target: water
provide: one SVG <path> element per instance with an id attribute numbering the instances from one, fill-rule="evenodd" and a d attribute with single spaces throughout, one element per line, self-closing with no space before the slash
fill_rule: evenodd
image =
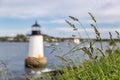
<path id="1" fill-rule="evenodd" d="M 32 74 L 36 73 L 33 71 L 29 72 L 29 69 L 25 68 L 24 65 L 24 61 L 28 54 L 28 43 L 26 42 L 27 43 L 23 42 L 0 42 L 0 60 L 3 60 L 7 65 L 9 69 L 9 70 L 12 74 L 17 80 L 19 79 L 19 80 L 24 77 L 28 75 L 30 73 L 34 73 Z M 52 69 L 54 69 L 54 67 L 56 67 L 61 68 L 63 64 L 61 60 L 55 56 L 60 56 L 67 53 L 68 51 L 69 53 L 69 56 L 66 56 L 72 59 L 77 62 L 76 60 L 80 59 L 78 60 L 82 62 L 86 59 L 88 58 L 83 54 L 84 53 L 79 51 L 72 53 L 74 52 L 69 52 L 75 45 L 76 44 L 70 43 L 70 44 L 62 42 L 59 43 L 59 44 L 55 46 L 53 45 L 52 47 L 44 46 L 44 53 L 47 58 L 47 65 L 45 69 L 44 71 L 43 69 L 43 72 L 48 71 Z M 98 41 L 95 45 L 95 46 L 100 47 L 100 45 Z M 82 44 L 78 47 L 82 47 L 83 45 L 88 46 L 88 43 L 84 44 Z M 107 42 L 102 43 L 104 44 L 104 49 L 105 49 L 107 44 L 105 43 Z"/>

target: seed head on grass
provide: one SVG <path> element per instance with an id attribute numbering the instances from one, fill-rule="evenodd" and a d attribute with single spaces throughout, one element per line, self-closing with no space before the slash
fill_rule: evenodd
<path id="1" fill-rule="evenodd" d="M 115 31 L 117 35 L 118 39 L 120 39 L 120 33 L 117 31 Z"/>
<path id="2" fill-rule="evenodd" d="M 86 53 L 89 57 L 92 61 L 93 60 L 93 56 L 91 52 L 90 52 L 88 48 L 84 47 L 80 49 L 82 49 L 82 52 L 83 50 L 85 54 Z"/>
<path id="3" fill-rule="evenodd" d="M 99 48 L 96 49 L 102 54 L 103 58 L 104 57 L 106 56 L 104 51 Z"/>
<path id="4" fill-rule="evenodd" d="M 93 54 L 94 48 L 94 46 L 93 48 L 94 43 L 90 42 L 90 49 Z"/>
<path id="5" fill-rule="evenodd" d="M 72 16 L 69 16 L 69 18 L 73 19 L 75 21 L 80 21 L 78 19 Z"/>
<path id="6" fill-rule="evenodd" d="M 73 29 L 74 30 L 78 30 L 74 24 L 67 20 L 65 20 L 67 24 L 68 23 Z"/>
<path id="7" fill-rule="evenodd" d="M 109 33 L 111 41 L 112 39 L 112 35 L 110 31 Z"/>
<path id="8" fill-rule="evenodd" d="M 70 16 L 68 17 L 75 21 L 76 21 L 81 25 L 79 26 L 83 27 L 83 30 L 84 28 L 86 35 L 87 33 L 88 39 L 89 37 L 89 36 L 85 28 L 79 20 L 79 19 L 72 16 Z M 75 28 L 75 30 L 76 30 L 76 29 Z"/>
<path id="9" fill-rule="evenodd" d="M 111 31 L 110 33 L 109 31 L 110 39 L 110 43 L 108 44 L 113 45 L 115 46 L 116 44 L 112 37 Z"/>
<path id="10" fill-rule="evenodd" d="M 67 62 L 67 61 L 64 57 L 60 56 L 56 56 L 58 55 L 55 56 L 63 61 Z"/>
<path id="11" fill-rule="evenodd" d="M 94 29 L 95 33 L 99 36 L 100 36 L 100 34 L 95 25 L 91 24 L 91 25 Z"/>
<path id="12" fill-rule="evenodd" d="M 100 33 L 97 29 L 95 25 L 91 24 L 92 28 L 93 27 L 96 34 L 96 38 L 99 40 L 101 40 Z"/>
<path id="13" fill-rule="evenodd" d="M 89 12 L 88 13 L 91 17 L 94 22 L 96 23 L 96 20 L 94 16 Z"/>
<path id="14" fill-rule="evenodd" d="M 75 36 L 77 35 L 72 35 L 73 38 L 77 37 Z"/>

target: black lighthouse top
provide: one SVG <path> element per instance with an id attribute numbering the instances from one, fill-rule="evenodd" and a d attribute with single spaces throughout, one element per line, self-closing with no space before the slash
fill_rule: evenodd
<path id="1" fill-rule="evenodd" d="M 37 20 L 33 26 L 32 24 L 32 34 L 30 35 L 41 35 L 41 32 L 40 27 L 41 27 L 37 22 Z"/>

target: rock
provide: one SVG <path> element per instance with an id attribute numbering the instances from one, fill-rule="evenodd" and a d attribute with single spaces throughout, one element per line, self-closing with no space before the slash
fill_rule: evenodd
<path id="1" fill-rule="evenodd" d="M 31 57 L 27 57 L 25 60 L 25 66 L 29 68 L 38 68 L 45 67 L 47 62 L 46 57 L 40 58 Z"/>

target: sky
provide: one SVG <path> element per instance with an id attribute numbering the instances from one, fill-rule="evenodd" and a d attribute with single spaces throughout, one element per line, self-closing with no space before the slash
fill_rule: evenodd
<path id="1" fill-rule="evenodd" d="M 116 31 L 120 32 L 120 0 L 77 0 L 0 0 L 0 36 L 14 36 L 17 34 L 30 34 L 31 30 L 31 26 L 35 23 L 36 19 L 39 25 L 40 23 L 42 33 L 47 34 L 51 36 L 58 37 L 72 37 L 72 35 L 77 35 L 77 37 L 80 37 L 77 32 L 73 31 L 73 29 L 64 21 L 67 20 L 68 20 L 76 24 L 76 26 L 81 36 L 81 38 L 88 38 L 88 37 L 85 32 L 84 29 L 85 28 L 90 38 L 95 38 L 95 34 L 93 28 L 89 25 L 92 23 L 94 24 L 89 15 L 88 12 L 90 12 L 93 14 L 97 21 L 97 27 L 101 34 L 102 38 L 109 38 L 109 33 L 110 31 L 115 39 L 117 35 L 116 35 L 115 31 Z M 79 19 L 79 20 L 84 26 L 84 28 L 76 22 L 69 18 L 68 16 L 73 16 Z"/>

